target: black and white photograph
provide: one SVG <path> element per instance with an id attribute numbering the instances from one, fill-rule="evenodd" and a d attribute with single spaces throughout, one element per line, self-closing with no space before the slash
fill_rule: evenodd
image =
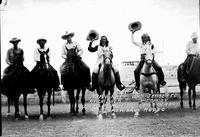
<path id="1" fill-rule="evenodd" d="M 200 0 L 195 0 L 0 0 L 0 35 L 1 67 L 0 130 L 0 136 L 5 137 L 195 137 L 200 137 L 200 17 Z"/>

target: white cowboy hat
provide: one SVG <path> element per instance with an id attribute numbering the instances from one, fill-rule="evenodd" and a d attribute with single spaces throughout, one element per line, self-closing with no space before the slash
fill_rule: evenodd
<path id="1" fill-rule="evenodd" d="M 192 40 L 194 38 L 198 38 L 197 32 L 193 32 L 191 36 Z"/>
<path id="2" fill-rule="evenodd" d="M 46 38 L 42 37 L 38 39 L 37 38 L 37 43 L 40 43 L 41 41 L 45 41 L 45 44 L 47 42 Z"/>
<path id="3" fill-rule="evenodd" d="M 22 40 L 17 38 L 17 37 L 12 38 L 9 42 L 12 43 L 20 42 Z"/>
<path id="4" fill-rule="evenodd" d="M 73 37 L 75 35 L 74 32 L 70 32 L 66 31 L 64 35 L 63 34 L 61 38 L 65 40 L 67 39 L 67 37 L 71 35 Z"/>
<path id="5" fill-rule="evenodd" d="M 94 40 L 98 40 L 99 39 L 99 35 L 97 31 L 95 30 L 90 30 L 87 36 L 86 40 L 90 41 Z"/>

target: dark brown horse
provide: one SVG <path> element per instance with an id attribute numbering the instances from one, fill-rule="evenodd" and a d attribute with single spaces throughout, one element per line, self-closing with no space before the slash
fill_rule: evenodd
<path id="1" fill-rule="evenodd" d="M 27 108 L 27 95 L 30 94 L 34 93 L 35 91 L 31 85 L 31 81 L 30 72 L 25 66 L 24 68 L 23 62 L 20 61 L 20 56 L 16 55 L 15 56 L 15 62 L 10 66 L 5 69 L 3 78 L 1 80 L 1 93 L 6 96 L 7 96 L 8 100 L 8 112 L 9 114 L 10 102 L 12 102 L 14 103 L 15 111 L 15 119 L 19 119 L 20 115 L 19 110 L 19 99 L 20 95 L 23 95 L 23 100 L 25 119 L 29 118 L 28 117 Z"/>
<path id="2" fill-rule="evenodd" d="M 191 91 L 193 91 L 193 109 L 196 109 L 196 105 L 195 101 L 196 97 L 196 85 L 200 83 L 200 58 L 198 57 L 194 57 L 193 61 L 192 61 L 190 66 L 189 66 L 187 78 L 187 83 L 184 81 L 182 81 L 183 69 L 183 64 L 180 64 L 177 71 L 179 85 L 180 91 L 181 100 L 180 105 L 183 109 L 183 94 L 186 88 L 186 85 L 188 85 L 188 89 L 189 103 L 189 107 L 192 108 L 191 95 Z"/>
<path id="3" fill-rule="evenodd" d="M 114 74 L 112 66 L 112 58 L 113 56 L 111 51 L 107 50 L 105 50 L 103 54 L 103 62 L 101 63 L 101 67 L 99 71 L 98 78 L 97 91 L 99 98 L 99 104 L 98 119 L 102 119 L 103 118 L 102 113 L 103 115 L 103 111 L 102 108 L 104 104 L 104 109 L 105 111 L 105 107 L 107 100 L 108 93 L 110 93 L 110 100 L 112 116 L 114 118 L 116 117 L 113 104 L 114 104 L 114 100 L 113 96 L 114 92 L 115 80 Z"/>
<path id="4" fill-rule="evenodd" d="M 40 115 L 39 119 L 42 120 L 44 119 L 43 112 L 43 101 L 46 93 L 48 94 L 47 97 L 47 105 L 48 109 L 47 116 L 48 117 L 52 116 L 50 114 L 51 108 L 50 110 L 51 102 L 51 97 L 52 93 L 54 93 L 54 88 L 56 84 L 55 83 L 53 75 L 53 68 L 49 63 L 49 58 L 48 54 L 49 50 L 48 48 L 47 51 L 45 51 L 41 52 L 38 48 L 38 52 L 40 53 L 40 62 L 37 62 L 36 66 L 35 66 L 31 72 L 34 85 L 34 86 L 37 90 L 37 91 L 39 98 L 40 111 Z M 54 94 L 53 95 L 53 105 L 54 103 Z"/>
<path id="5" fill-rule="evenodd" d="M 83 106 L 82 112 L 85 114 L 85 94 L 87 85 L 89 85 L 90 81 L 90 72 L 89 68 L 86 68 L 86 67 L 80 56 L 78 56 L 76 52 L 76 48 L 74 49 L 67 49 L 66 47 L 67 51 L 67 58 L 63 64 L 61 66 L 61 83 L 63 86 L 64 90 L 67 90 L 69 96 L 70 106 L 70 113 L 72 113 L 74 115 L 78 113 L 79 109 L 79 95 L 82 90 L 82 95 L 81 102 Z M 75 89 L 77 90 L 76 95 L 74 95 Z M 88 78 L 87 76 L 89 76 L 89 80 Z M 76 103 L 76 107 L 75 105 Z"/>

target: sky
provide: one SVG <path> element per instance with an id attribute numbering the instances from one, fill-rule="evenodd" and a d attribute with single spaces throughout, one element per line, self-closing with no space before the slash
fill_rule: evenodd
<path id="1" fill-rule="evenodd" d="M 60 66 L 65 61 L 61 57 L 61 51 L 63 43 L 65 42 L 61 37 L 67 30 L 75 33 L 73 40 L 79 43 L 84 50 L 82 58 L 85 63 L 93 70 L 97 57 L 97 53 L 91 53 L 87 50 L 89 43 L 86 39 L 89 30 L 94 29 L 101 35 L 107 35 L 109 42 L 113 49 L 114 56 L 113 61 L 115 65 L 120 66 L 122 61 L 138 61 L 140 58 L 140 49 L 131 43 L 131 33 L 128 29 L 128 25 L 132 22 L 139 21 L 143 24 L 141 30 L 135 32 L 135 39 L 139 42 L 141 42 L 141 35 L 144 33 L 148 33 L 151 37 L 152 42 L 159 53 L 155 56 L 157 61 L 160 65 L 177 65 L 184 61 L 186 57 L 185 49 L 186 43 L 190 40 L 190 35 L 195 31 L 199 34 L 199 0 L 55 0 L 7 0 L 7 6 L 1 6 L 1 62 L 2 72 L 7 66 L 5 59 L 7 50 L 13 46 L 8 42 L 13 36 L 22 39 L 18 46 L 23 49 L 25 58 L 24 64 L 30 71 L 35 65 L 33 57 L 34 50 L 39 46 L 36 42 L 37 39 L 44 36 L 47 40 L 46 46 L 50 47 L 51 53 L 51 63 L 58 71 Z M 97 45 L 100 40 L 93 42 L 93 45 Z"/>

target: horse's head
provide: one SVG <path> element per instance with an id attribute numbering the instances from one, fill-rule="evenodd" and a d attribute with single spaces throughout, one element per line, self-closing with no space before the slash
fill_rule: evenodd
<path id="1" fill-rule="evenodd" d="M 145 59 L 145 63 L 150 66 L 151 66 L 154 59 L 154 57 L 152 49 L 147 49 L 146 52 Z"/>
<path id="2" fill-rule="evenodd" d="M 48 56 L 49 49 L 46 51 L 42 51 L 38 50 L 40 54 L 40 63 L 43 64 L 48 68 L 49 66 L 48 67 L 49 61 L 49 54 Z"/>
<path id="3" fill-rule="evenodd" d="M 103 53 L 104 63 L 105 65 L 109 65 L 112 64 L 112 60 L 113 56 L 112 51 L 108 50 L 104 50 Z"/>

